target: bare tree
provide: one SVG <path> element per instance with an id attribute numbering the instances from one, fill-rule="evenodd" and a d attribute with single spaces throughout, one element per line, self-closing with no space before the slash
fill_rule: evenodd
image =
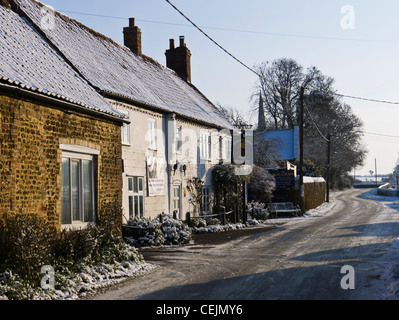
<path id="1" fill-rule="evenodd" d="M 244 117 L 244 115 L 237 109 L 232 107 L 226 106 L 222 106 L 218 101 L 215 105 L 218 110 L 238 129 L 245 129 L 251 127 L 250 121 Z"/>
<path id="2" fill-rule="evenodd" d="M 367 153 L 361 141 L 363 125 L 361 120 L 353 113 L 349 105 L 343 103 L 335 93 L 334 85 L 334 79 L 325 75 L 315 67 L 310 67 L 305 70 L 293 59 L 282 58 L 270 63 L 265 62 L 255 67 L 260 76 L 256 84 L 252 96 L 255 110 L 259 108 L 259 90 L 262 94 L 262 98 L 264 102 L 265 116 L 269 129 L 290 129 L 298 124 L 298 112 L 301 86 L 305 88 L 304 99 L 305 112 L 304 117 L 304 157 L 316 164 L 320 172 L 324 174 L 327 161 L 327 136 L 331 135 L 331 166 L 338 176 L 343 174 L 362 164 Z"/>
<path id="3" fill-rule="evenodd" d="M 261 75 L 256 86 L 256 92 L 253 96 L 258 104 L 259 94 L 259 89 L 263 96 L 266 118 L 275 129 L 281 129 L 292 128 L 296 122 L 296 108 L 299 97 L 299 89 L 304 78 L 301 66 L 297 64 L 294 60 L 285 58 L 274 61 L 270 66 L 267 61 L 255 67 L 256 71 Z"/>

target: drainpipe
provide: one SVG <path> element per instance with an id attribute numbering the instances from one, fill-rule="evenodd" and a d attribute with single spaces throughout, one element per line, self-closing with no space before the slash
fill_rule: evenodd
<path id="1" fill-rule="evenodd" d="M 175 152 L 174 154 L 175 128 L 175 114 L 170 112 L 165 118 L 165 129 L 166 133 L 165 146 L 166 158 L 167 166 L 166 164 L 167 172 L 167 180 L 168 188 L 167 192 L 168 198 L 168 209 L 170 213 L 172 212 L 171 203 L 172 181 L 171 173 L 172 171 L 172 167 L 174 163 L 174 158 Z"/>

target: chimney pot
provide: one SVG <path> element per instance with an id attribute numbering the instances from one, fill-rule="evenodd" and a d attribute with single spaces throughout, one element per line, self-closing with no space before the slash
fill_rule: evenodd
<path id="1" fill-rule="evenodd" d="M 135 25 L 135 18 L 129 18 L 129 27 L 134 27 Z"/>
<path id="2" fill-rule="evenodd" d="M 180 36 L 179 38 L 180 42 L 180 47 L 185 47 L 185 37 L 184 36 Z"/>
<path id="3" fill-rule="evenodd" d="M 170 48 L 171 50 L 175 48 L 174 39 L 170 39 L 169 42 L 170 40 Z"/>
<path id="4" fill-rule="evenodd" d="M 166 50 L 165 54 L 166 56 L 166 66 L 171 69 L 175 71 L 181 78 L 188 82 L 191 82 L 191 54 L 190 50 L 186 47 L 185 43 L 185 39 L 184 35 L 179 37 L 180 42 L 180 46 L 175 48 L 174 39 L 170 39 L 170 49 Z"/>

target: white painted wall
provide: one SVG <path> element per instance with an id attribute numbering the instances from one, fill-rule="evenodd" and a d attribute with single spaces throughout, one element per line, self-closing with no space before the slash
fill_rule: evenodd
<path id="1" fill-rule="evenodd" d="M 230 136 L 230 130 L 221 131 L 196 123 L 184 120 L 171 114 L 167 115 L 142 109 L 131 105 L 111 101 L 118 109 L 123 111 L 128 115 L 131 122 L 129 126 L 130 144 L 123 144 L 122 157 L 124 161 L 123 184 L 123 194 L 124 224 L 129 219 L 128 184 L 128 178 L 135 176 L 144 178 L 144 200 L 145 216 L 153 218 L 163 212 L 173 214 L 173 185 L 180 186 L 180 214 L 178 218 L 185 219 L 187 211 L 193 212 L 193 207 L 189 201 L 190 197 L 187 188 L 187 181 L 193 177 L 198 177 L 203 180 L 205 184 L 213 193 L 211 168 L 220 161 L 220 145 L 219 140 L 222 136 L 222 157 L 225 153 L 226 141 Z M 154 157 L 163 158 L 166 164 L 163 177 L 165 185 L 165 195 L 149 196 L 146 157 Z M 200 159 L 200 147 L 201 133 L 211 135 L 211 150 L 209 159 Z M 156 150 L 149 149 L 148 119 L 155 119 L 157 131 L 157 146 Z M 182 143 L 181 152 L 176 151 L 176 131 L 179 126 L 182 130 Z M 177 162 L 176 171 L 173 167 Z M 185 164 L 186 171 L 182 170 Z"/>

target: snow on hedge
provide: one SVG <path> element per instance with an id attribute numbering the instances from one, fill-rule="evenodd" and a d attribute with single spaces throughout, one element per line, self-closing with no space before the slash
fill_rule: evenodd
<path id="1" fill-rule="evenodd" d="M 142 257 L 135 248 L 128 244 L 121 242 L 118 246 L 119 253 L 123 255 L 124 259 L 107 263 L 102 262 L 95 265 L 81 263 L 77 268 L 81 271 L 75 272 L 64 266 L 55 266 L 54 278 L 55 288 L 46 290 L 39 287 L 33 286 L 23 280 L 16 274 L 9 270 L 0 275 L 0 300 L 76 300 L 89 294 L 93 294 L 97 290 L 120 282 L 126 278 L 140 275 L 151 270 L 157 266 L 144 262 Z"/>
<path id="2" fill-rule="evenodd" d="M 125 239 L 135 246 L 155 246 L 177 244 L 183 244 L 189 242 L 191 239 L 191 231 L 189 227 L 181 221 L 170 217 L 169 215 L 161 215 L 154 219 L 146 218 L 138 218 L 128 221 L 128 226 L 136 228 L 138 236 L 137 238 L 133 237 L 126 237 Z"/>

